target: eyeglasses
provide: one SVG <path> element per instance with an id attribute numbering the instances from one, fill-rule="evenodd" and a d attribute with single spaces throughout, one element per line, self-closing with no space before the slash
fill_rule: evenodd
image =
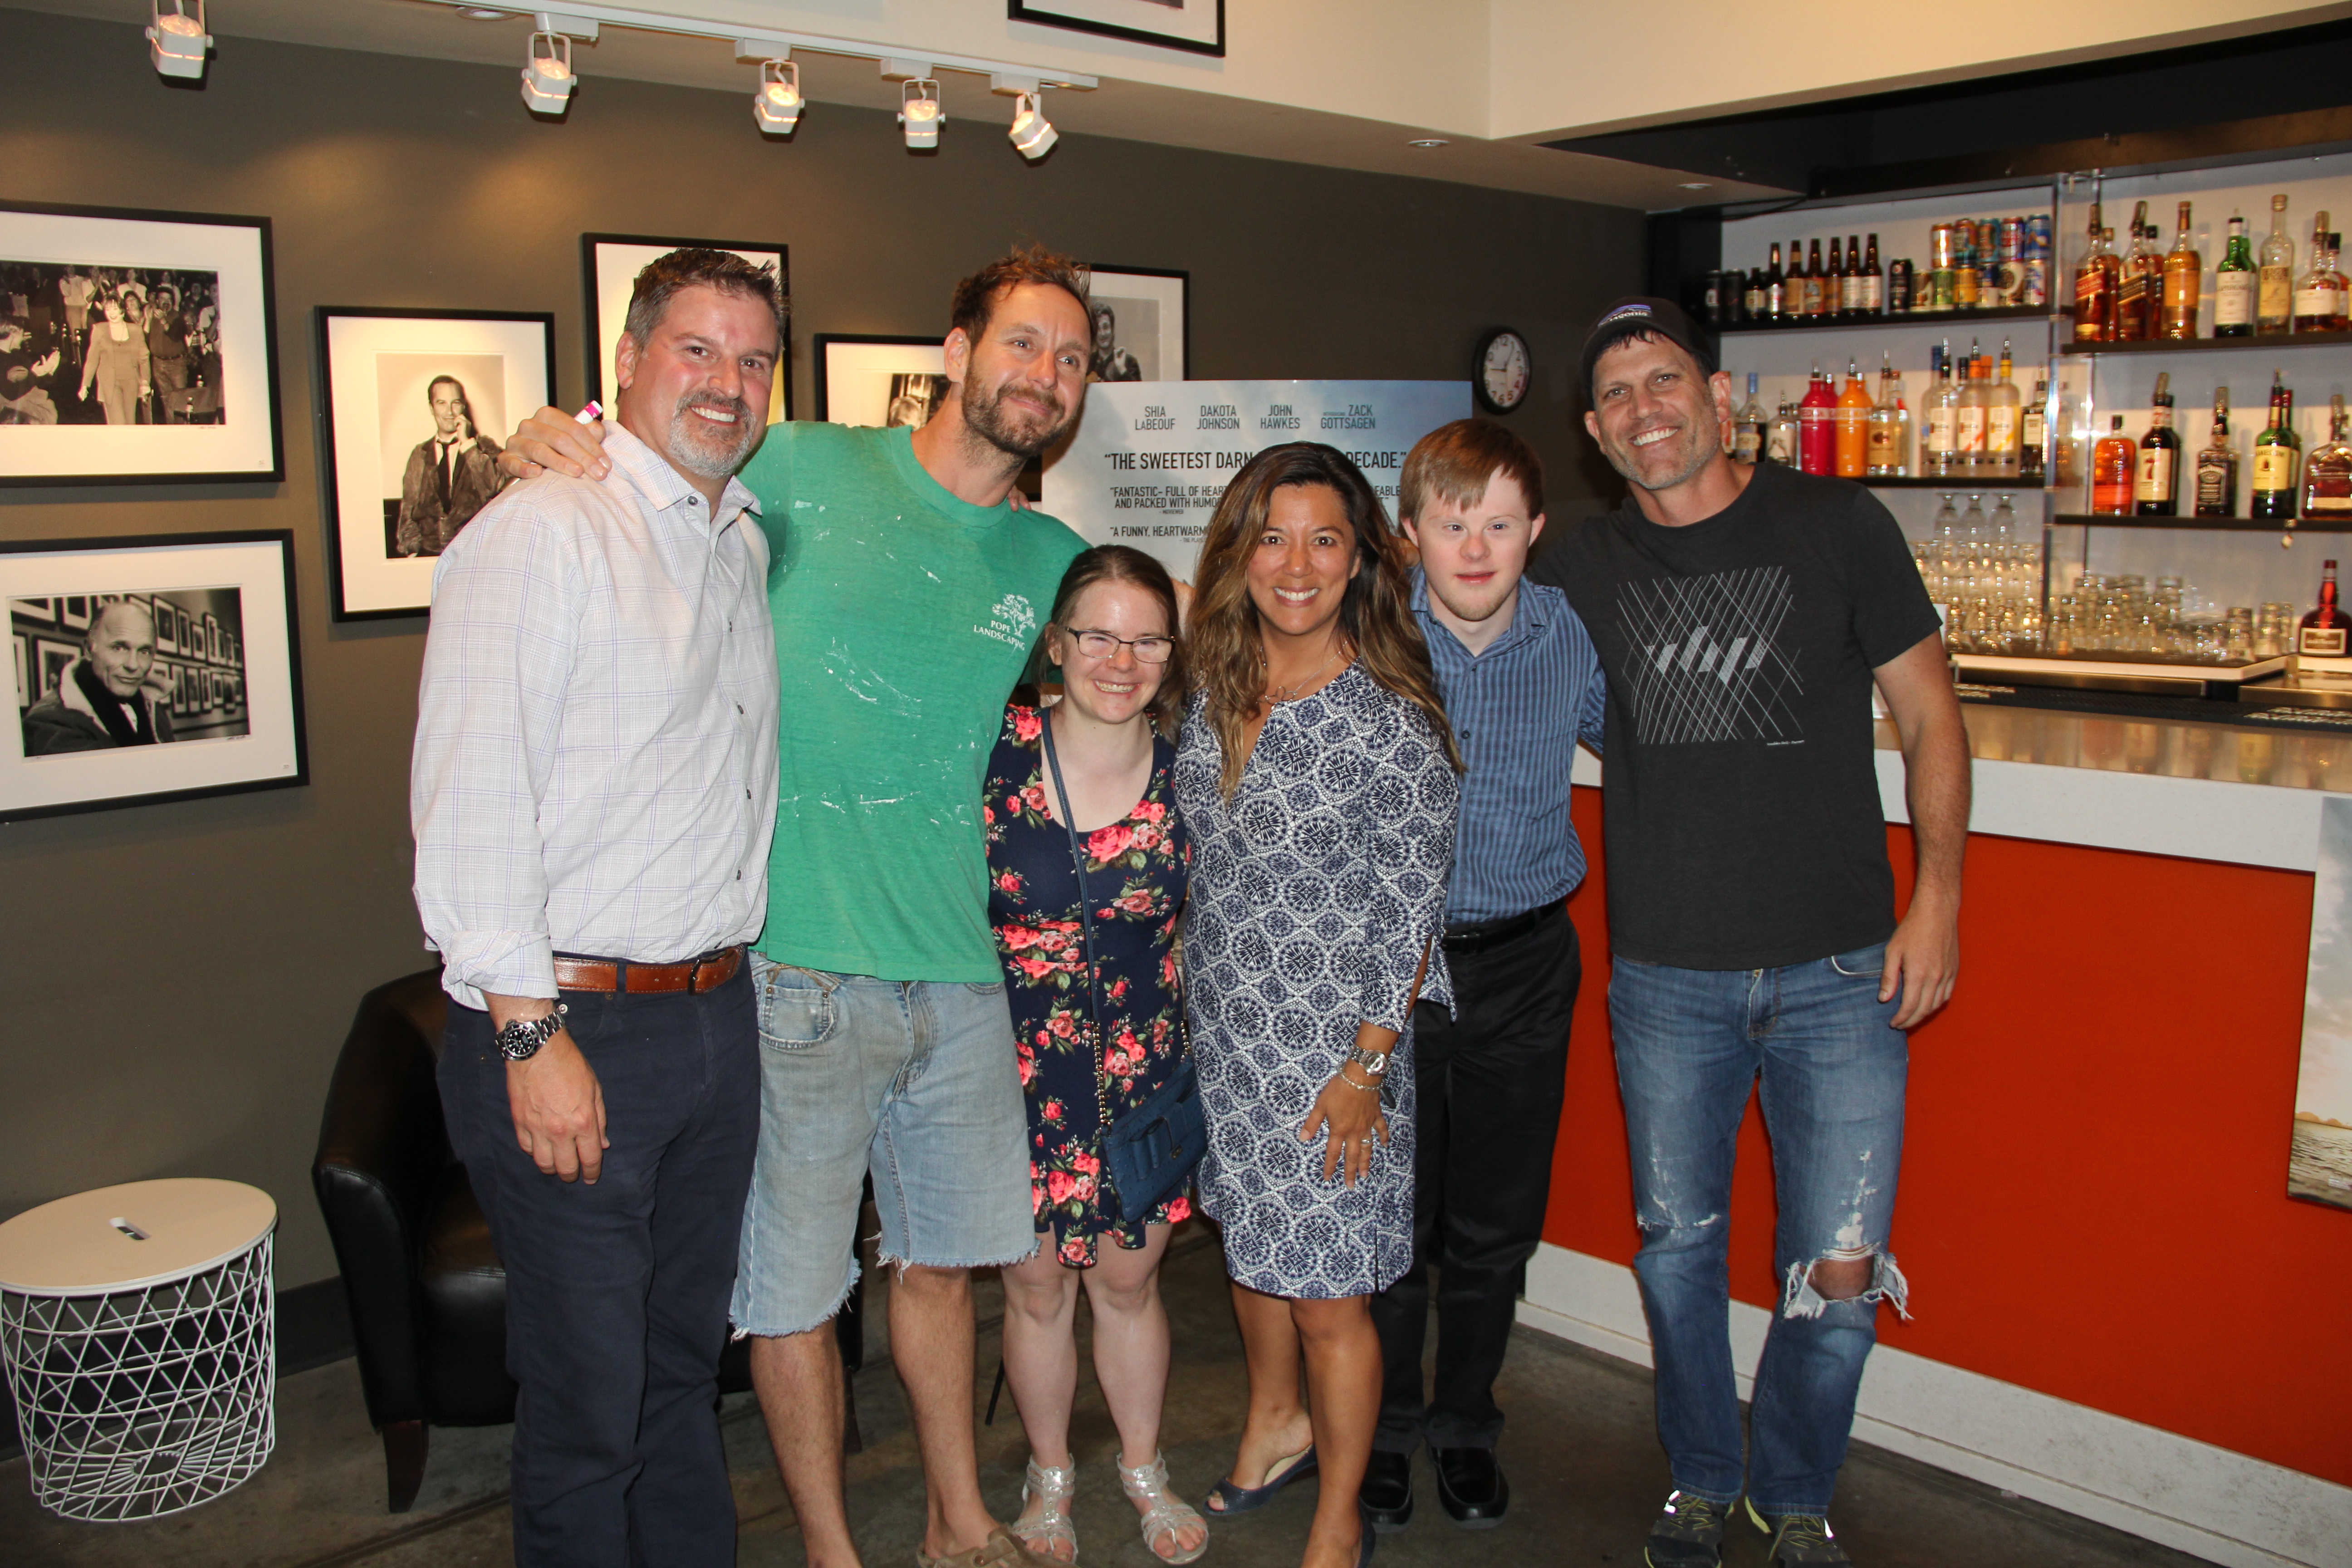
<path id="1" fill-rule="evenodd" d="M 1124 639 L 1102 630 L 1069 630 L 1066 634 L 1075 639 L 1081 653 L 1091 658 L 1107 660 L 1115 657 L 1118 648 L 1123 646 L 1131 648 L 1139 663 L 1164 664 L 1171 658 L 1175 646 L 1172 638 L 1166 637 L 1149 637 L 1134 639 Z"/>

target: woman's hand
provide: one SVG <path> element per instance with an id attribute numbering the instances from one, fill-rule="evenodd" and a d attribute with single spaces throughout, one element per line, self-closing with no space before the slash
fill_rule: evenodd
<path id="1" fill-rule="evenodd" d="M 1311 1142 L 1319 1128 L 1328 1131 L 1322 1175 L 1327 1182 L 1344 1166 L 1346 1185 L 1349 1187 L 1369 1172 L 1375 1134 L 1383 1145 L 1389 1142 L 1388 1123 L 1381 1107 L 1380 1084 L 1368 1081 L 1361 1068 L 1347 1062 L 1324 1086 L 1298 1135 L 1302 1142 Z"/>

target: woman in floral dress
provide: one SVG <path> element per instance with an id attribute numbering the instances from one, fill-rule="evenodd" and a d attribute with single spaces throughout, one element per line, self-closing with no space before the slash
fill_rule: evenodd
<path id="1" fill-rule="evenodd" d="M 1068 1511 L 1076 1474 L 1066 1438 L 1078 1365 L 1072 1324 L 1082 1281 L 1093 1310 L 1095 1369 L 1121 1436 L 1120 1476 L 1152 1551 L 1169 1563 L 1192 1563 L 1205 1548 L 1206 1528 L 1196 1511 L 1168 1496 L 1157 1436 L 1168 1375 L 1169 1331 L 1157 1279 L 1170 1226 L 1190 1215 L 1189 1198 L 1174 1194 L 1137 1224 L 1125 1223 L 1102 1158 L 1105 1128 L 1164 1087 L 1186 1054 L 1174 939 L 1186 890 L 1189 848 L 1172 802 L 1173 745 L 1154 730 L 1180 689 L 1174 588 L 1158 563 L 1128 546 L 1103 546 L 1081 553 L 1066 573 L 1045 635 L 1044 656 L 1064 672 L 1066 699 L 1050 710 L 1014 703 L 991 760 L 983 799 L 992 922 L 1003 961 L 1029 1114 L 1031 1178 L 1041 1247 L 1030 1261 L 1005 1270 L 1004 1370 L 1031 1442 L 1023 1515 L 1011 1528 L 1033 1550 L 1072 1562 L 1077 1547 Z M 1077 876 L 1065 812 L 1042 742 L 1048 723 L 1085 857 L 1095 931 L 1095 973 L 1089 975 Z"/>

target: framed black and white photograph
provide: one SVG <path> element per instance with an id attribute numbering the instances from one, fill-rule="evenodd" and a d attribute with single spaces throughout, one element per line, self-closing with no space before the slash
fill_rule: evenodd
<path id="1" fill-rule="evenodd" d="M 1008 0 L 1010 19 L 1075 30 L 1217 57 L 1225 55 L 1223 0 Z"/>
<path id="2" fill-rule="evenodd" d="M 321 394 L 329 458 L 324 469 L 334 619 L 350 620 L 417 615 L 429 608 L 435 559 L 476 513 L 510 481 L 495 461 L 509 434 L 522 418 L 551 402 L 555 383 L 553 316 L 547 312 L 448 311 L 320 307 L 318 312 Z"/>
<path id="3" fill-rule="evenodd" d="M 1093 336 L 1088 381 L 1181 381 L 1188 378 L 1189 346 L 1188 321 L 1189 272 L 1092 263 L 1088 269 Z"/>
<path id="4" fill-rule="evenodd" d="M 278 480 L 284 472 L 278 411 L 269 221 L 265 218 L 0 203 L 0 485 L 46 485 Z"/>
<path id="5" fill-rule="evenodd" d="M 947 394 L 942 338 L 913 336 L 819 334 L 814 338 L 816 418 L 822 422 L 880 427 L 922 426 Z"/>
<path id="6" fill-rule="evenodd" d="M 16 723 L 0 728 L 0 822 L 308 784 L 291 536 L 286 530 L 84 540 L 0 542 L 0 594 L 16 643 Z M 43 611 L 70 598 L 88 605 L 87 624 L 74 637 Z"/>
<path id="7" fill-rule="evenodd" d="M 615 350 L 638 273 L 651 261 L 679 248 L 706 248 L 732 252 L 757 266 L 773 268 L 785 309 L 785 327 L 767 416 L 771 425 L 790 418 L 790 295 L 788 249 L 785 246 L 703 239 L 666 238 L 593 233 L 583 235 L 588 336 L 587 397 L 610 406 L 618 389 L 614 377 Z"/>

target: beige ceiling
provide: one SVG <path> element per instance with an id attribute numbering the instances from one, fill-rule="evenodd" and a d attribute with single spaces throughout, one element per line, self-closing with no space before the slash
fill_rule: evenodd
<path id="1" fill-rule="evenodd" d="M 973 47 L 971 30 L 932 45 L 945 51 L 1086 70 L 1100 79 L 1096 90 L 1049 92 L 1046 111 L 1065 135 L 1112 137 L 1356 170 L 1416 176 L 1648 210 L 1779 194 L 1773 188 L 1710 178 L 1703 190 L 1685 187 L 1697 176 L 1544 148 L 1529 141 L 1491 141 L 1456 129 L 1468 106 L 1449 104 L 1443 125 L 1423 125 L 1236 95 L 1250 89 L 1221 62 L 1165 58 L 1170 52 L 1014 24 L 979 35 L 994 46 Z M 417 0 L 210 0 L 209 25 L 217 40 L 213 72 L 236 70 L 236 38 L 249 37 L 520 68 L 530 26 L 527 13 L 490 21 L 464 19 L 447 6 Z M 757 68 L 735 59 L 730 42 L 604 26 L 596 43 L 577 46 L 573 63 L 583 82 L 574 114 L 593 114 L 597 75 L 751 93 Z M 900 93 L 871 60 L 803 51 L 795 55 L 814 114 L 827 102 L 894 110 Z M 951 137 L 966 124 L 992 135 L 1010 120 L 1010 100 L 991 94 L 986 77 L 940 71 Z M 802 1 L 789 19 L 766 23 L 833 36 L 891 37 L 876 25 L 877 7 L 856 0 Z M 147 0 L 8 0 L 14 7 L 144 25 Z M 767 6 L 708 0 L 702 5 L 636 3 L 644 8 L 757 23 Z M 1163 80 L 1134 80 L 1106 69 L 1124 65 Z M 1419 0 L 1423 15 L 1444 16 L 1449 0 Z M 1428 150 L 1408 145 L 1418 136 L 1444 137 L 1449 144 Z M 1001 16 L 1003 0 L 963 0 Z M 1409 110 L 1415 94 L 1391 93 Z M 1412 71 L 1387 62 L 1407 82 Z"/>

